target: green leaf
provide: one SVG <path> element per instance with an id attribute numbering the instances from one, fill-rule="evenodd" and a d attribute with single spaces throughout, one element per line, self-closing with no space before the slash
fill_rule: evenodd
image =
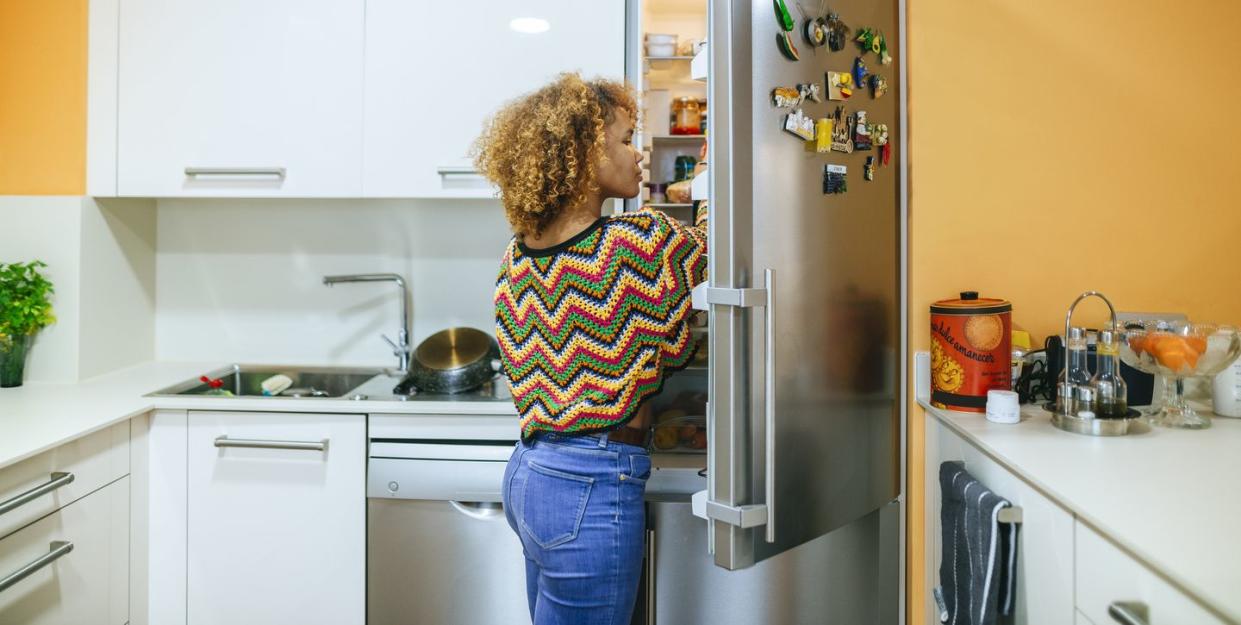
<path id="1" fill-rule="evenodd" d="M 0 335 L 13 336 L 30 335 L 56 321 L 50 297 L 55 292 L 52 282 L 46 278 L 40 270 L 48 266 L 41 261 L 37 260 L 25 263 L 0 263 Z"/>

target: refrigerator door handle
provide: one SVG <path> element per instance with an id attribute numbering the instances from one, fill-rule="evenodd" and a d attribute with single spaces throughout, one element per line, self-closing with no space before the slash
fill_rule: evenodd
<path id="1" fill-rule="evenodd" d="M 765 496 L 768 509 L 766 525 L 766 542 L 775 543 L 775 525 L 774 521 L 775 503 L 775 423 L 776 335 L 774 270 L 768 267 L 765 271 L 766 300 L 765 309 L 766 320 L 765 327 L 765 423 L 764 427 L 765 441 Z"/>
<path id="2" fill-rule="evenodd" d="M 763 307 L 765 314 L 765 393 L 764 400 L 765 468 L 765 503 L 736 506 L 728 505 L 712 500 L 706 502 L 705 511 L 708 518 L 741 528 L 748 528 L 766 525 L 766 542 L 775 542 L 774 508 L 775 502 L 775 345 L 775 333 L 774 270 L 769 268 L 765 272 L 765 288 L 730 289 L 726 288 L 708 288 L 706 292 L 707 304 L 740 307 Z"/>

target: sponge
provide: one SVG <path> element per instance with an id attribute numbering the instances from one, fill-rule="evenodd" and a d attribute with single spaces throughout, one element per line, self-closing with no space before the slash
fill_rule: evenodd
<path id="1" fill-rule="evenodd" d="M 281 374 L 277 374 L 264 380 L 261 384 L 263 395 L 268 396 L 273 396 L 278 395 L 285 390 L 292 386 L 292 380 L 288 376 Z"/>

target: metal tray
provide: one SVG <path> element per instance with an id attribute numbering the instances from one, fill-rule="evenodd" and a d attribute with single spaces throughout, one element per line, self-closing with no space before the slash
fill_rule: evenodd
<path id="1" fill-rule="evenodd" d="M 1041 407 L 1051 415 L 1051 421 L 1054 426 L 1062 430 L 1078 434 L 1105 437 L 1119 436 L 1148 433 L 1151 428 L 1149 424 L 1139 411 L 1130 408 L 1125 418 L 1084 418 L 1056 413 L 1054 403 L 1048 403 Z"/>

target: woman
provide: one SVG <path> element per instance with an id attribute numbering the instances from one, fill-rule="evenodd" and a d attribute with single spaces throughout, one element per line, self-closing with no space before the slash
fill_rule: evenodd
<path id="1" fill-rule="evenodd" d="M 702 228 L 685 226 L 659 212 L 645 211 L 611 217 L 601 216 L 605 199 L 634 197 L 640 192 L 642 155 L 632 142 L 637 109 L 632 92 L 620 83 L 567 75 L 501 109 L 476 144 L 476 166 L 496 185 L 515 236 L 504 251 L 495 295 L 497 336 L 520 419 L 521 439 L 508 463 L 502 490 L 507 520 L 524 545 L 529 606 L 534 624 L 629 624 L 641 568 L 645 520 L 643 498 L 651 464 L 648 452 L 649 412 L 642 403 L 659 392 L 666 374 L 687 364 L 693 355 L 688 323 L 691 287 L 705 279 L 706 237 Z"/>

